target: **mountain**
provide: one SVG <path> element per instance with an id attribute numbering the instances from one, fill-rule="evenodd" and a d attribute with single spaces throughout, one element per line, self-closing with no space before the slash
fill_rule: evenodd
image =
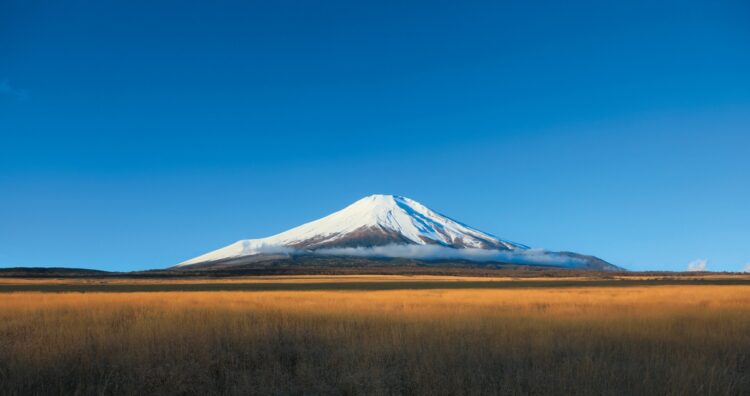
<path id="1" fill-rule="evenodd" d="M 11 267 L 9 268 L 0 268 L 0 277 L 19 277 L 36 278 L 71 277 L 92 277 L 108 275 L 113 273 L 105 271 L 90 269 L 75 268 L 55 267 Z"/>
<path id="2" fill-rule="evenodd" d="M 463 260 L 486 263 L 490 262 L 608 270 L 619 268 L 597 258 L 568 252 L 552 252 L 530 248 L 524 245 L 495 237 L 442 215 L 409 198 L 391 195 L 372 195 L 361 199 L 345 208 L 330 215 L 267 238 L 242 240 L 178 264 L 176 268 L 189 268 L 214 264 L 243 264 L 274 258 L 309 255 L 322 256 L 351 256 L 375 258 L 406 258 L 428 261 L 445 260 Z"/>

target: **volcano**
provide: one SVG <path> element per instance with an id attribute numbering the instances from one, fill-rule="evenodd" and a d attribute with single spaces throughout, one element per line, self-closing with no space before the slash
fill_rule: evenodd
<path id="1" fill-rule="evenodd" d="M 502 263 L 570 268 L 580 268 L 604 270 L 618 270 L 619 268 L 595 257 L 569 252 L 552 252 L 541 249 L 532 249 L 525 245 L 499 238 L 491 234 L 480 231 L 443 215 L 410 198 L 393 195 L 370 195 L 359 200 L 341 210 L 322 218 L 266 238 L 241 240 L 219 249 L 180 263 L 175 268 L 186 268 L 216 264 L 258 262 L 270 257 L 276 258 L 307 255 L 322 256 L 353 256 L 374 258 L 405 258 L 433 262 L 449 260 L 458 260 L 480 263 Z"/>

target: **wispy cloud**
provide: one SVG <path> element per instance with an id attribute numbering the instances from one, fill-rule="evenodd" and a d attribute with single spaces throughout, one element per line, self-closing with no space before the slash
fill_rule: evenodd
<path id="1" fill-rule="evenodd" d="M 0 95 L 12 98 L 12 99 L 20 101 L 25 101 L 29 99 L 29 93 L 25 90 L 12 87 L 8 81 L 9 80 L 2 80 L 0 83 Z"/>
<path id="2" fill-rule="evenodd" d="M 291 248 L 283 246 L 266 244 L 258 240 L 246 240 L 237 242 L 224 248 L 184 262 L 179 265 L 188 265 L 197 263 L 234 257 L 251 256 L 260 254 L 283 255 L 291 256 L 302 255 L 348 256 L 359 257 L 386 258 L 403 258 L 421 260 L 464 260 L 476 262 L 494 262 L 523 265 L 531 265 L 570 268 L 586 268 L 590 263 L 586 257 L 563 252 L 554 252 L 537 248 L 511 251 L 469 248 L 458 249 L 436 245 L 417 245 L 395 244 L 381 246 L 367 247 L 328 248 L 312 250 Z"/>
<path id="3" fill-rule="evenodd" d="M 750 263 L 746 263 L 744 267 L 743 272 L 750 273 Z"/>
<path id="4" fill-rule="evenodd" d="M 468 260 L 482 262 L 501 262 L 517 264 L 542 265 L 574 267 L 584 264 L 584 260 L 553 253 L 542 249 L 531 249 L 519 251 L 508 251 L 466 248 L 467 249 L 457 249 L 434 245 L 388 245 L 384 246 L 348 248 L 317 249 L 314 253 L 329 255 L 354 256 L 393 258 L 406 258 L 432 260 L 451 259 Z"/>
<path id="5" fill-rule="evenodd" d="M 706 271 L 707 269 L 707 260 L 705 259 L 697 259 L 690 262 L 687 267 L 687 271 L 692 272 L 697 272 Z"/>

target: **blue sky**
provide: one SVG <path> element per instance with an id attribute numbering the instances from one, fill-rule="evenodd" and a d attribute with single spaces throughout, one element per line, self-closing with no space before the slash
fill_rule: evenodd
<path id="1" fill-rule="evenodd" d="M 692 259 L 706 259 L 710 270 L 740 271 L 750 259 L 750 5 L 746 1 L 582 2 L 417 2 L 239 1 L 235 2 L 149 1 L 9 1 L 0 2 L 0 266 L 69 266 L 119 270 L 165 267 L 239 239 L 267 236 L 327 214 L 373 192 L 405 195 L 480 229 L 532 246 L 593 254 L 632 270 L 684 270 Z"/>

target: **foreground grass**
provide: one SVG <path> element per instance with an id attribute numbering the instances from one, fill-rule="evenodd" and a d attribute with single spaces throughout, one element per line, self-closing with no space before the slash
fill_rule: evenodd
<path id="1" fill-rule="evenodd" d="M 558 288 L 302 291 L 141 292 L 121 293 L 55 293 L 21 292 L 0 294 L 0 394 L 489 394 L 662 394 L 673 395 L 708 394 L 730 395 L 750 394 L 750 285 L 692 285 L 688 286 L 570 287 Z"/>

